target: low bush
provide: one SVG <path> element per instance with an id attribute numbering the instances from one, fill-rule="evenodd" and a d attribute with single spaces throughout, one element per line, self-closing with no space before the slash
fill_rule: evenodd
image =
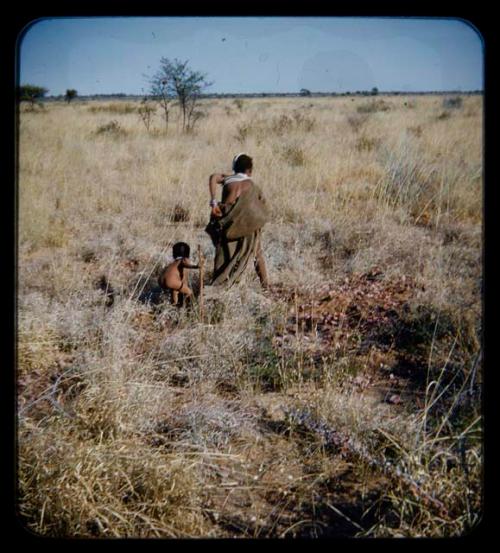
<path id="1" fill-rule="evenodd" d="M 462 107 L 463 101 L 461 97 L 457 96 L 458 97 L 444 98 L 442 104 L 444 109 L 459 109 Z"/>
<path id="2" fill-rule="evenodd" d="M 125 135 L 127 133 L 116 120 L 113 120 L 108 123 L 99 126 L 95 132 L 95 134 L 99 135 L 106 134 L 117 136 Z"/>
<path id="3" fill-rule="evenodd" d="M 360 152 L 365 151 L 369 152 L 376 148 L 380 145 L 380 139 L 376 138 L 372 138 L 365 136 L 361 136 L 356 142 L 356 149 Z"/>
<path id="4" fill-rule="evenodd" d="M 123 114 L 136 113 L 139 108 L 133 104 L 127 103 L 115 102 L 117 103 L 91 105 L 86 108 L 92 113 L 104 113 Z"/>
<path id="5" fill-rule="evenodd" d="M 306 156 L 302 148 L 299 146 L 292 145 L 294 146 L 287 146 L 283 148 L 282 152 L 282 156 L 285 161 L 289 164 L 294 167 L 301 166 L 305 165 L 306 161 Z"/>
<path id="6" fill-rule="evenodd" d="M 359 113 L 368 113 L 385 112 L 391 109 L 389 104 L 385 101 L 381 99 L 373 100 L 366 103 L 360 105 L 355 109 Z"/>

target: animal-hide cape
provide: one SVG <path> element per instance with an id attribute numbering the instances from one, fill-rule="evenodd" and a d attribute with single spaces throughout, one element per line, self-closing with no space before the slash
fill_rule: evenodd
<path id="1" fill-rule="evenodd" d="M 221 218 L 212 218 L 205 230 L 211 237 L 216 249 L 212 285 L 225 285 L 229 286 L 237 282 L 245 269 L 250 259 L 254 257 L 259 243 L 261 229 L 270 217 L 268 206 L 261 190 L 257 185 L 253 184 L 251 188 L 241 195 L 227 213 Z"/>

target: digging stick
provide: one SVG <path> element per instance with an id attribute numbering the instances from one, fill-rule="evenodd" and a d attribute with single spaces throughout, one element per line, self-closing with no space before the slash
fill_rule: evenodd
<path id="1" fill-rule="evenodd" d="M 198 245 L 199 275 L 199 301 L 200 319 L 202 323 L 204 320 L 204 299 L 203 295 L 204 291 L 204 285 L 203 281 L 204 273 L 204 260 L 200 245 Z"/>

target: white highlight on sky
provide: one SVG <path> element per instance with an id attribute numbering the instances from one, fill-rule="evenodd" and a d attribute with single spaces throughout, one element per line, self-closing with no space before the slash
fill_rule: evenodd
<path id="1" fill-rule="evenodd" d="M 483 88 L 483 54 L 482 39 L 476 30 L 464 21 L 453 19 L 388 18 L 300 17 L 98 17 L 44 19 L 35 21 L 20 40 L 19 54 L 19 84 L 35 84 L 49 89 L 49 95 L 65 94 L 66 89 L 75 88 L 80 95 L 120 93 L 142 94 L 148 91 L 147 77 L 155 73 L 162 57 L 188 60 L 192 69 L 203 71 L 214 84 L 206 92 L 221 93 L 298 92 L 302 87 L 317 92 L 353 92 L 377 87 L 381 91 L 406 91 L 477 90 Z"/>

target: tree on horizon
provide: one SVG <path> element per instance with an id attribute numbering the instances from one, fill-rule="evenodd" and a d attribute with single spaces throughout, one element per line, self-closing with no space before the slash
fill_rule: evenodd
<path id="1" fill-rule="evenodd" d="M 77 90 L 73 89 L 67 89 L 66 92 L 65 97 L 64 97 L 67 102 L 70 103 L 72 99 L 74 99 L 77 95 Z"/>
<path id="2" fill-rule="evenodd" d="M 31 84 L 27 84 L 18 86 L 18 101 L 29 101 L 32 107 L 36 100 L 42 99 L 49 90 L 47 88 Z"/>
<path id="3" fill-rule="evenodd" d="M 206 74 L 199 71 L 195 71 L 188 67 L 189 60 L 183 61 L 176 59 L 172 61 L 168 58 L 162 57 L 160 63 L 160 68 L 157 72 L 150 80 L 150 92 L 153 97 L 163 108 L 167 132 L 168 126 L 171 102 L 176 97 L 182 117 L 182 128 L 184 132 L 192 131 L 197 120 L 201 117 L 201 112 L 195 110 L 198 101 L 204 89 L 208 88 L 214 83 L 206 81 Z"/>

